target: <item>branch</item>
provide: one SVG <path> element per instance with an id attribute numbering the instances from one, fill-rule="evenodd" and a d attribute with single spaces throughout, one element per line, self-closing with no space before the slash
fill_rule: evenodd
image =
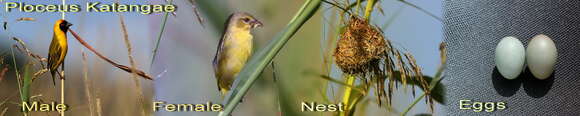
<path id="1" fill-rule="evenodd" d="M 83 40 L 77 33 L 70 29 L 69 28 L 70 33 L 84 46 L 99 57 L 100 58 L 104 60 L 114 66 L 127 72 L 132 73 L 136 73 L 140 76 L 144 78 L 149 80 L 153 80 L 153 78 L 149 75 L 142 71 L 138 69 L 131 68 L 127 66 L 116 63 L 103 55 L 95 50 L 95 49 Z"/>
<path id="2" fill-rule="evenodd" d="M 205 28 L 204 19 L 201 17 L 196 5 L 197 5 L 195 1 L 196 0 L 188 0 L 191 4 L 193 11 L 196 16 L 197 20 L 201 26 Z M 168 2 L 170 1 L 165 0 Z"/>

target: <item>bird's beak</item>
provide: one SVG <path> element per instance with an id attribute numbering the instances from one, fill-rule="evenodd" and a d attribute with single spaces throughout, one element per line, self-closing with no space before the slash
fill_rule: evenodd
<path id="1" fill-rule="evenodd" d="M 74 24 L 69 23 L 68 22 L 66 26 L 69 27 L 73 25 Z"/>
<path id="2" fill-rule="evenodd" d="M 263 24 L 259 21 L 257 20 L 253 20 L 255 21 L 251 21 L 252 28 L 262 27 Z"/>

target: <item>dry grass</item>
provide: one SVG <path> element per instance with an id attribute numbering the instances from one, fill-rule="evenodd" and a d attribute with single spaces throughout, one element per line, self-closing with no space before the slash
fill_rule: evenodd
<path id="1" fill-rule="evenodd" d="M 97 116 L 102 116 L 102 113 L 103 109 L 102 111 L 101 99 L 100 98 L 96 98 L 96 104 L 97 112 Z"/>
<path id="2" fill-rule="evenodd" d="M 89 110 L 90 116 L 93 116 L 94 114 L 94 101 L 92 100 L 91 87 L 91 83 L 88 78 L 88 67 L 87 56 L 85 52 L 83 51 L 81 51 L 83 64 L 83 79 L 84 85 L 83 83 L 85 90 L 85 95 L 86 95 L 89 107 Z"/>
<path id="3" fill-rule="evenodd" d="M 134 78 L 133 79 L 135 83 L 137 95 L 138 95 L 138 106 L 143 106 L 143 108 L 141 111 L 141 115 L 143 116 L 147 115 L 146 114 L 145 108 L 146 109 L 144 101 L 145 101 L 144 98 L 143 94 L 140 80 L 138 79 L 138 75 L 136 69 L 137 66 L 132 54 L 132 46 L 130 42 L 126 26 L 123 15 L 119 15 L 119 17 L 122 33 L 123 31 L 123 39 L 125 43 L 128 52 L 128 56 L 130 63 L 131 67 L 131 71 Z"/>
<path id="4" fill-rule="evenodd" d="M 188 0 L 188 1 L 191 5 L 193 11 L 196 16 L 196 18 L 199 24 L 203 27 L 205 27 L 204 20 L 200 15 L 199 10 L 198 10 L 196 5 L 197 5 L 195 0 Z M 170 2 L 166 0 L 168 3 Z"/>
<path id="5" fill-rule="evenodd" d="M 40 69 L 35 73 L 34 74 L 32 80 L 34 83 L 34 79 L 35 80 L 43 74 L 49 71 L 48 70 L 46 63 L 47 62 L 47 58 L 45 58 L 37 54 L 31 52 L 31 51 L 27 46 L 21 39 L 15 37 L 11 38 L 19 44 L 16 44 L 12 46 L 24 54 L 25 54 L 36 62 L 37 63 L 30 63 L 33 65 L 40 65 Z M 62 76 L 64 74 L 58 73 L 58 74 Z"/>
<path id="6" fill-rule="evenodd" d="M 0 114 L 0 116 L 5 116 L 6 112 L 7 114 L 8 108 L 4 108 Z"/>

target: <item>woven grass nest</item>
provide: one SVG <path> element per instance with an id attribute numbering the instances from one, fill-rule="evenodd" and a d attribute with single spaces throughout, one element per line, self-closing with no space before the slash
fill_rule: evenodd
<path id="1" fill-rule="evenodd" d="M 338 44 L 333 55 L 336 63 L 342 70 L 344 73 L 353 74 L 358 74 L 363 73 L 368 71 L 368 65 L 374 61 L 383 58 L 386 48 L 386 43 L 382 33 L 378 28 L 371 25 L 363 19 L 356 17 L 351 17 L 345 30 L 340 36 L 341 37 L 338 41 Z"/>

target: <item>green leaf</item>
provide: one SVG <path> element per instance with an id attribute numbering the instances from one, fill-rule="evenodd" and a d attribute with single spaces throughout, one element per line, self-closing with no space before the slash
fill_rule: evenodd
<path id="1" fill-rule="evenodd" d="M 363 99 L 365 95 L 366 94 L 364 94 L 359 91 L 352 91 L 350 96 L 351 96 L 349 100 L 353 102 L 348 105 L 350 107 L 346 109 L 348 109 L 347 116 L 354 116 L 354 115 L 357 110 L 357 106 Z M 365 85 L 361 85 L 363 84 L 359 85 L 355 88 L 365 88 Z M 367 90 L 369 89 L 365 90 L 365 91 L 369 91 Z M 369 104 L 367 103 L 369 102 L 365 103 L 365 104 Z M 364 106 L 363 108 L 365 108 Z M 362 111 L 364 111 L 363 109 Z"/>
<path id="2" fill-rule="evenodd" d="M 24 102 L 28 102 L 30 97 L 30 88 L 32 81 L 32 77 L 33 75 L 31 70 L 31 64 L 29 64 L 25 65 L 25 66 L 23 78 L 23 83 L 21 91 L 22 93 L 21 100 Z"/>
<path id="3" fill-rule="evenodd" d="M 163 16 L 163 17 L 160 30 L 158 34 L 158 37 L 156 41 L 155 46 L 153 50 L 153 54 L 152 59 L 150 63 L 150 66 L 153 66 L 155 60 L 157 55 L 157 50 L 158 52 L 159 47 L 166 25 L 169 12 L 165 12 Z M 173 0 L 169 0 L 168 3 L 169 4 L 170 4 L 174 1 Z"/>
<path id="4" fill-rule="evenodd" d="M 218 116 L 229 116 L 242 98 L 257 79 L 259 75 L 263 70 L 272 60 L 281 49 L 287 42 L 300 28 L 309 19 L 314 15 L 320 6 L 321 0 L 308 0 L 285 28 L 283 31 L 282 31 L 274 38 L 263 48 L 258 51 L 249 61 L 238 75 L 235 83 L 234 81 L 234 88 L 229 94 L 226 98 L 224 102 L 226 105 L 224 111 L 220 112 Z"/>

